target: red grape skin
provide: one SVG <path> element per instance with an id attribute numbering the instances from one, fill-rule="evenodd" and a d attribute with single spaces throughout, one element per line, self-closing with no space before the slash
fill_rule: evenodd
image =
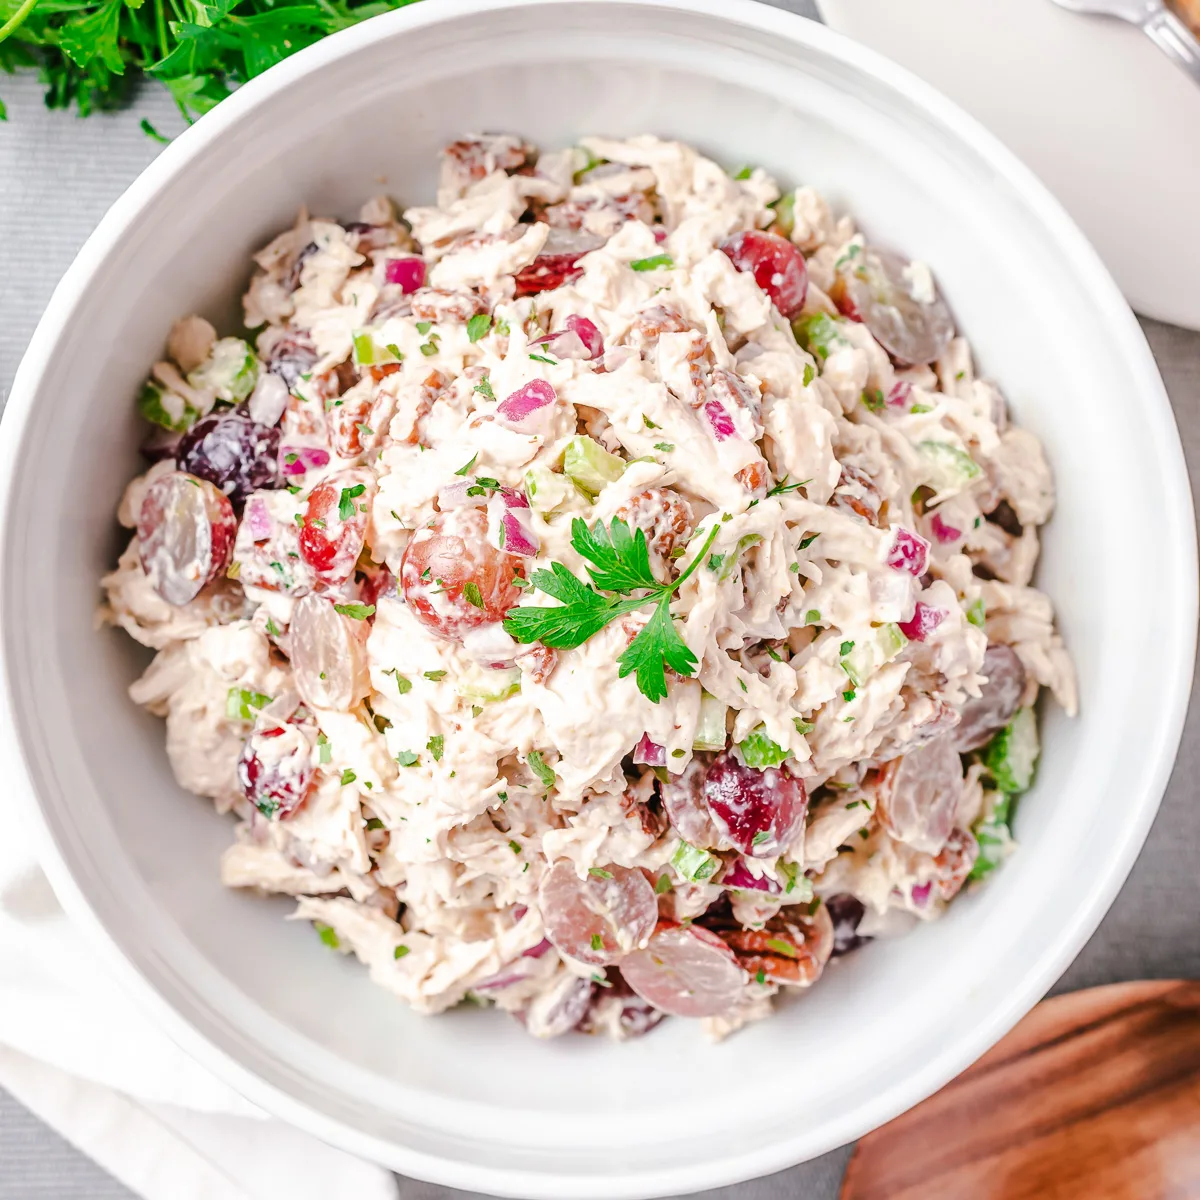
<path id="1" fill-rule="evenodd" d="M 745 989 L 747 978 L 731 949 L 716 935 L 695 925 L 682 926 L 665 923 L 660 924 L 646 948 L 627 955 L 621 962 L 622 976 L 634 991 L 652 1005 L 671 1015 L 690 1017 L 716 1016 L 727 1012 L 736 1006 Z"/>
<path id="2" fill-rule="evenodd" d="M 223 573 L 231 560 L 238 525 L 229 499 L 211 483 L 183 472 L 172 472 L 158 477 L 147 489 L 137 519 L 137 537 L 141 567 L 155 590 L 168 604 L 183 605 L 194 599 L 207 585 Z"/>
<path id="3" fill-rule="evenodd" d="M 308 794 L 314 778 L 311 746 L 303 732 L 295 725 L 286 724 L 253 731 L 246 741 L 237 768 L 238 777 L 245 795 L 266 818 L 286 820 L 302 805 Z"/>
<path id="4" fill-rule="evenodd" d="M 299 537 L 300 555 L 321 581 L 332 586 L 343 583 L 351 576 L 363 547 L 370 509 L 375 490 L 374 479 L 367 472 L 352 470 L 337 473 L 316 486 L 309 496 Z"/>
<path id="5" fill-rule="evenodd" d="M 439 513 L 426 527 L 413 534 L 401 562 L 400 585 L 407 603 L 421 622 L 442 637 L 460 641 L 468 631 L 500 620 L 520 600 L 521 592 L 512 581 L 523 574 L 522 560 L 495 547 L 487 540 L 487 518 L 482 509 L 470 507 Z"/>
<path id="6" fill-rule="evenodd" d="M 877 813 L 885 829 L 895 839 L 929 854 L 938 854 L 950 835 L 963 784 L 962 764 L 951 731 L 891 761 L 881 768 L 877 791 Z"/>
<path id="7" fill-rule="evenodd" d="M 789 241 L 777 235 L 762 231 L 752 230 L 737 234 L 725 241 L 720 247 L 739 271 L 751 273 L 759 286 L 768 296 L 784 318 L 791 319 L 801 311 L 807 294 L 808 279 L 805 261 L 799 249 Z"/>
<path id="8" fill-rule="evenodd" d="M 611 864 L 593 868 L 581 880 L 573 863 L 564 859 L 558 861 L 543 878 L 539 894 L 539 904 L 547 937 L 560 952 L 590 965 L 609 965 L 617 962 L 629 951 L 644 945 L 654 931 L 657 919 L 657 899 L 650 883 L 640 871 Z"/>

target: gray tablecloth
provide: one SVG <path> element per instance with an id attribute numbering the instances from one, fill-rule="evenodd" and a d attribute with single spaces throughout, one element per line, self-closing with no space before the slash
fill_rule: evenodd
<path id="1" fill-rule="evenodd" d="M 0 75 L 0 92 L 9 104 L 10 122 L 0 126 L 0 402 L 7 394 L 19 357 L 56 282 L 99 217 L 158 149 L 138 128 L 142 117 L 168 133 L 179 127 L 165 93 L 147 89 L 130 112 L 80 121 L 69 115 L 44 113 L 38 87 L 29 79 L 11 81 Z M 1135 978 L 1200 977 L 1200 921 L 1195 920 L 1200 894 L 1200 808 L 1194 803 L 1196 778 L 1200 776 L 1200 707 L 1193 702 L 1179 760 L 1163 806 L 1138 864 L 1103 924 L 1055 989 L 1066 990 Z M 0 1091 L 0 1197 L 105 1200 L 129 1197 L 129 1193 Z M 1200 477 L 1200 336 L 1146 320 L 1144 326 L 1165 379 L 1180 426 L 1195 494 Z M 758 1181 L 705 1194 L 713 1200 L 833 1200 L 849 1153 L 849 1147 L 792 1170 Z M 402 1200 L 461 1200 L 466 1193 L 401 1179 Z M 809 12 L 809 0 L 779 0 L 780 6 Z M 1120 736 L 1120 713 L 1113 713 L 1114 736 Z"/>

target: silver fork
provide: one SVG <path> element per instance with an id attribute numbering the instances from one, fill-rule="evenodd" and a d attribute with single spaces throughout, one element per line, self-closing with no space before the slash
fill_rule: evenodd
<path id="1" fill-rule="evenodd" d="M 1159 0 L 1054 0 L 1060 7 L 1075 12 L 1109 16 L 1124 20 L 1140 28 L 1166 55 L 1187 72 L 1194 81 L 1200 84 L 1200 43 L 1184 23 Z"/>

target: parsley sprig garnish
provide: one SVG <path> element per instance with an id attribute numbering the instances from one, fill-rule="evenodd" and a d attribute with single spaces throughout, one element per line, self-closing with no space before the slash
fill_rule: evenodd
<path id="1" fill-rule="evenodd" d="M 683 676 L 692 676 L 699 661 L 677 632 L 670 613 L 671 598 L 702 562 L 720 530 L 715 524 L 690 564 L 671 583 L 661 583 L 652 571 L 645 535 L 641 529 L 632 530 L 622 519 L 613 518 L 607 527 L 602 520 L 589 529 L 581 518 L 573 519 L 571 545 L 587 562 L 591 584 L 582 581 L 560 562 L 533 572 L 530 581 L 534 588 L 561 602 L 555 606 L 521 606 L 510 609 L 503 626 L 519 643 L 539 641 L 552 648 L 578 647 L 616 618 L 654 604 L 653 614 L 618 660 L 620 678 L 635 674 L 638 689 L 655 704 L 667 696 L 665 672 L 666 666 Z"/>
<path id="2" fill-rule="evenodd" d="M 127 104 L 143 75 L 158 81 L 169 90 L 187 121 L 212 109 L 232 88 L 323 37 L 383 11 L 404 6 L 412 0 L 320 0 L 319 4 L 284 0 L 90 0 L 20 0 L 0 6 L 0 71 L 36 70 L 47 87 L 45 104 L 53 109 L 75 106 L 81 116 Z M 142 129 L 155 140 L 167 140 L 143 120 Z M 0 121 L 6 115 L 0 101 Z"/>

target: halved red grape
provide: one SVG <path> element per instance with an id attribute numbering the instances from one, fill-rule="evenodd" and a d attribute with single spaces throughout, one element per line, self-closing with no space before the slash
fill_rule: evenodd
<path id="1" fill-rule="evenodd" d="M 515 293 L 517 298 L 555 289 L 580 277 L 584 271 L 577 263 L 586 254 L 604 245 L 605 239 L 585 233 L 566 229 L 552 228 L 537 258 L 514 275 Z"/>
<path id="2" fill-rule="evenodd" d="M 945 734 L 887 763 L 880 771 L 877 792 L 877 811 L 884 828 L 895 839 L 926 853 L 935 854 L 941 850 L 950 834 L 963 786 L 963 771 L 953 734 Z"/>
<path id="3" fill-rule="evenodd" d="M 539 892 L 539 905 L 547 937 L 560 952 L 590 965 L 607 965 L 616 962 L 629 952 L 645 945 L 656 927 L 658 906 L 653 888 L 640 871 L 615 865 L 591 868 L 584 878 L 579 877 L 573 864 L 567 860 L 559 860 L 544 877 Z"/>
<path id="4" fill-rule="evenodd" d="M 831 957 L 836 957 L 848 953 L 873 939 L 859 935 L 857 931 L 866 911 L 862 902 L 850 893 L 840 893 L 829 897 L 825 902 L 833 926 L 833 942 Z"/>
<path id="5" fill-rule="evenodd" d="M 283 820 L 292 815 L 303 803 L 312 785 L 314 774 L 312 745 L 302 730 L 292 723 L 255 730 L 247 739 L 237 766 L 238 778 L 245 795 L 266 818 Z"/>
<path id="6" fill-rule="evenodd" d="M 362 470 L 349 470 L 335 474 L 314 488 L 309 497 L 299 538 L 300 555 L 324 583 L 337 585 L 350 578 L 363 547 L 370 506 L 375 490 L 374 477 Z"/>
<path id="7" fill-rule="evenodd" d="M 426 527 L 416 532 L 408 543 L 401 564 L 400 583 L 406 602 L 424 624 L 441 636 L 459 641 L 471 629 L 502 620 L 507 611 L 519 601 L 521 593 L 512 581 L 523 574 L 522 560 L 495 547 L 487 540 L 487 518 L 482 508 L 464 507 L 437 514 Z"/>
<path id="8" fill-rule="evenodd" d="M 955 734 L 955 743 L 958 750 L 963 753 L 979 748 L 1010 721 L 1019 706 L 1026 687 L 1026 673 L 1020 658 L 1011 647 L 998 643 L 989 643 L 979 673 L 987 677 L 979 698 L 968 700 L 961 711 L 961 718 Z"/>
<path id="9" fill-rule="evenodd" d="M 722 243 L 720 248 L 740 271 L 752 274 L 760 288 L 766 293 L 784 318 L 790 319 L 800 312 L 806 299 L 808 280 L 806 263 L 799 249 L 785 238 L 764 231 L 752 230 L 737 234 Z"/>
<path id="10" fill-rule="evenodd" d="M 662 923 L 645 948 L 628 954 L 621 962 L 621 973 L 631 988 L 646 1001 L 670 1015 L 689 1017 L 717 1016 L 733 1009 L 744 993 L 747 977 L 734 954 L 718 936 L 694 925 L 680 926 Z"/>
<path id="11" fill-rule="evenodd" d="M 212 415 L 196 423 L 182 439 L 176 453 L 177 468 L 213 483 L 236 504 L 240 504 L 252 491 L 282 487 L 278 456 L 280 434 L 278 429 L 257 423 L 248 416 L 236 410 L 220 415 Z"/>
<path id="12" fill-rule="evenodd" d="M 939 357 L 954 336 L 954 322 L 946 304 L 936 293 L 924 294 L 922 284 L 912 263 L 892 251 L 870 248 L 859 255 L 848 257 L 831 294 L 843 314 L 863 323 L 879 343 L 899 362 L 914 365 L 931 363 Z"/>
<path id="13" fill-rule="evenodd" d="M 173 472 L 159 477 L 147 489 L 138 515 L 137 534 L 141 566 L 154 589 L 168 604 L 183 605 L 194 599 L 207 584 L 225 572 L 232 556 L 237 524 L 229 499 L 210 482 L 182 472 Z"/>
<path id="14" fill-rule="evenodd" d="M 778 768 L 757 769 L 743 765 L 731 753 L 719 754 L 709 768 L 704 780 L 702 797 L 717 828 L 734 847 L 754 857 L 774 857 L 784 850 L 804 824 L 807 802 L 806 788 L 803 781 Z"/>
<path id="15" fill-rule="evenodd" d="M 703 849 L 716 849 L 722 845 L 721 834 L 714 823 L 703 797 L 704 782 L 710 759 L 704 755 L 696 755 L 679 775 L 670 775 L 661 785 L 661 799 L 671 825 L 682 838 L 693 846 Z"/>
<path id="16" fill-rule="evenodd" d="M 346 711 L 369 690 L 364 645 L 369 626 L 367 622 L 337 613 L 333 600 L 311 593 L 296 604 L 290 624 L 290 656 L 297 688 L 305 702 L 313 708 Z"/>

